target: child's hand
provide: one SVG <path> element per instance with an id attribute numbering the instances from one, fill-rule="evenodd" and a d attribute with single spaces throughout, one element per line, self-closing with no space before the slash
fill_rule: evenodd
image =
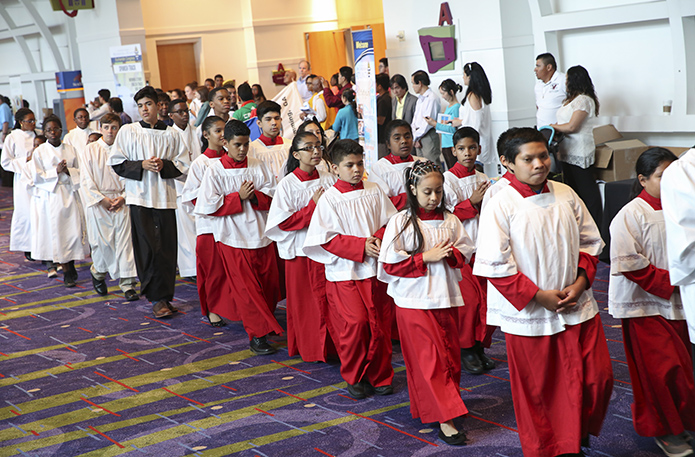
<path id="1" fill-rule="evenodd" d="M 540 290 L 535 294 L 534 298 L 539 304 L 549 311 L 558 312 L 562 310 L 561 307 L 560 302 L 566 298 L 567 296 L 564 291 L 556 290 Z"/>
<path id="2" fill-rule="evenodd" d="M 124 197 L 117 197 L 116 199 L 112 200 L 112 202 L 111 206 L 108 210 L 113 212 L 117 211 L 124 206 L 125 202 L 125 201 Z"/>
<path id="3" fill-rule="evenodd" d="M 254 185 L 252 181 L 244 181 L 241 186 L 239 191 L 239 195 L 241 199 L 242 200 L 246 200 L 255 195 L 254 192 Z"/>
<path id="4" fill-rule="evenodd" d="M 562 292 L 566 294 L 565 298 L 560 301 L 559 307 L 556 312 L 559 312 L 575 307 L 579 298 L 586 289 L 588 285 L 588 280 L 582 275 L 580 275 L 575 282 L 571 285 L 565 288 Z"/>
<path id="5" fill-rule="evenodd" d="M 313 196 L 312 195 L 312 199 L 316 205 L 317 203 L 318 205 L 318 201 L 325 191 L 326 190 L 322 187 L 319 187 L 315 192 Z"/>
<path id="6" fill-rule="evenodd" d="M 142 168 L 146 170 L 158 173 L 163 167 L 163 161 L 159 158 L 153 157 L 142 161 Z"/>
<path id="7" fill-rule="evenodd" d="M 480 183 L 476 189 L 474 190 L 469 199 L 472 205 L 477 205 L 481 203 L 486 192 L 491 185 L 491 181 L 485 181 Z"/>
<path id="8" fill-rule="evenodd" d="M 433 119 L 427 116 L 426 115 L 425 119 L 428 125 L 433 126 L 433 127 L 436 126 L 437 122 Z"/>
<path id="9" fill-rule="evenodd" d="M 448 241 L 442 241 L 434 246 L 429 250 L 423 253 L 423 263 L 434 263 L 439 261 L 445 258 L 450 256 L 453 252 L 453 243 Z"/>
<path id="10" fill-rule="evenodd" d="M 365 245 L 365 254 L 370 257 L 375 257 L 375 258 L 379 256 L 380 248 L 380 241 L 378 238 L 369 236 L 366 240 Z"/>
<path id="11" fill-rule="evenodd" d="M 66 172 L 67 170 L 66 160 L 63 160 L 57 165 L 56 170 L 56 171 L 58 174 Z"/>
<path id="12" fill-rule="evenodd" d="M 104 197 L 99 203 L 103 208 L 110 211 L 114 201 L 107 197 Z"/>

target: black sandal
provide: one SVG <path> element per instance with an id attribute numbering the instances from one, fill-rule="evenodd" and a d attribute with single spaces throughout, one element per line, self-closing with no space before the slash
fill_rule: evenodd
<path id="1" fill-rule="evenodd" d="M 226 326 L 226 323 L 221 317 L 219 321 L 214 321 L 214 322 L 210 319 L 210 315 L 208 312 L 207 317 L 207 318 L 211 326 L 216 327 L 222 327 Z"/>

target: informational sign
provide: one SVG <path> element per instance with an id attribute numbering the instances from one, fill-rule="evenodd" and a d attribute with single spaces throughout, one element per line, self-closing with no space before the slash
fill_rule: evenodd
<path id="1" fill-rule="evenodd" d="M 9 77 L 10 93 L 10 97 L 12 101 L 13 108 L 15 111 L 23 107 L 22 81 L 20 76 L 13 77 Z"/>
<path id="2" fill-rule="evenodd" d="M 365 165 L 368 172 L 378 159 L 378 130 L 376 96 L 375 65 L 373 40 L 371 28 L 352 32 L 355 62 L 356 99 L 358 111 L 361 115 L 358 121 L 359 130 L 365 152 Z"/>
<path id="3" fill-rule="evenodd" d="M 141 49 L 139 44 L 133 44 L 124 46 L 110 47 L 110 53 L 112 66 L 112 70 L 114 75 L 117 95 L 123 102 L 124 111 L 134 120 L 140 119 L 133 97 L 137 91 L 143 88 L 146 84 L 143 68 L 142 55 Z"/>
<path id="4" fill-rule="evenodd" d="M 82 91 L 83 88 L 81 71 L 77 70 L 78 71 L 71 71 L 57 72 L 55 73 L 56 79 L 57 91 L 61 93 Z"/>
<path id="5" fill-rule="evenodd" d="M 71 10 L 94 9 L 94 0 L 51 0 L 51 6 L 54 11 L 60 11 L 64 9 Z M 62 7 L 60 6 L 62 1 Z"/>

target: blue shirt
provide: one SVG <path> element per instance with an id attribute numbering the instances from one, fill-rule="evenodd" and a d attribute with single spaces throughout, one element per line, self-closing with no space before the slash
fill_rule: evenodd
<path id="1" fill-rule="evenodd" d="M 453 146 L 453 134 L 458 129 L 450 124 L 445 124 L 437 123 L 436 128 L 439 131 L 444 131 L 450 133 L 441 133 L 441 147 L 443 148 L 447 147 L 452 148 Z M 447 107 L 444 113 L 445 114 L 451 115 L 452 119 L 458 117 L 460 107 L 460 103 L 455 103 L 454 105 Z"/>
<path id="2" fill-rule="evenodd" d="M 14 123 L 13 115 L 10 108 L 8 104 L 4 103 L 0 106 L 0 131 L 2 128 L 2 126 L 6 121 L 9 125 L 9 129 L 12 130 Z"/>
<path id="3" fill-rule="evenodd" d="M 340 139 L 349 139 L 358 140 L 359 136 L 358 129 L 358 122 L 352 106 L 348 105 L 340 109 L 337 114 L 332 127 L 336 134 L 340 134 Z"/>

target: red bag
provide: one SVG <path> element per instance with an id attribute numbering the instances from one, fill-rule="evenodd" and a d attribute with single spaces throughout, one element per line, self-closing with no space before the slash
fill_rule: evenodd
<path id="1" fill-rule="evenodd" d="M 287 85 L 284 81 L 285 70 L 282 64 L 280 62 L 278 65 L 278 69 L 274 71 L 272 71 L 272 79 L 274 84 L 277 85 L 285 86 Z"/>

